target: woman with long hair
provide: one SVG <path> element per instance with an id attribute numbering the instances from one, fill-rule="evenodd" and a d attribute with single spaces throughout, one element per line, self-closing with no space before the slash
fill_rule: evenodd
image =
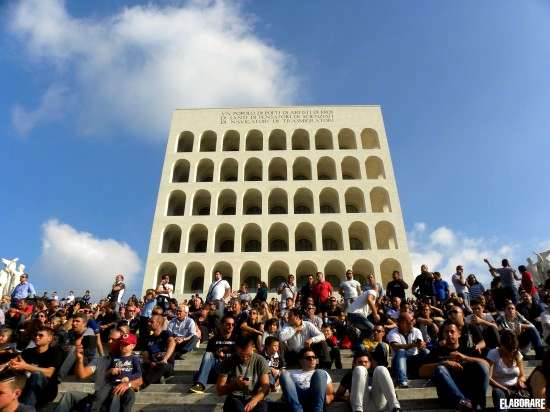
<path id="1" fill-rule="evenodd" d="M 471 274 L 467 277 L 466 282 L 469 288 L 470 301 L 479 299 L 481 295 L 485 292 L 485 290 L 482 284 L 477 280 L 475 274 Z"/>

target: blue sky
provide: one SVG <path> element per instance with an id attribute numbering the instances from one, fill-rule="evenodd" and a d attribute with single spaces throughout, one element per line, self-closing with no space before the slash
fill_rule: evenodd
<path id="1" fill-rule="evenodd" d="M 496 260 L 510 255 L 518 265 L 535 249 L 550 248 L 550 231 L 548 179 L 550 168 L 550 60 L 550 3 L 543 1 L 516 2 L 510 1 L 403 1 L 297 2 L 293 1 L 183 2 L 89 1 L 33 0 L 2 3 L 0 48 L 0 152 L 2 156 L 2 184 L 0 256 L 21 258 L 39 290 L 103 289 L 115 271 L 125 271 L 136 290 L 140 288 L 171 112 L 175 107 L 290 104 L 378 104 L 382 105 L 414 265 L 425 262 L 447 274 L 455 263 L 464 263 L 468 272 L 480 272 L 485 254 Z"/>

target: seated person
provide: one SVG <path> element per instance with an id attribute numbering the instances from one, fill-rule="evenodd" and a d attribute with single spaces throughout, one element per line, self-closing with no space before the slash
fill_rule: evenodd
<path id="1" fill-rule="evenodd" d="M 0 364 L 4 364 L 16 356 L 17 354 L 16 350 L 15 335 L 12 329 L 6 328 L 1 330 L 0 331 Z"/>
<path id="2" fill-rule="evenodd" d="M 391 330 L 387 337 L 388 342 L 392 350 L 392 367 L 399 387 L 404 388 L 408 388 L 408 374 L 412 377 L 416 376 L 416 372 L 426 357 L 429 352 L 426 348 L 426 344 L 419 329 L 414 327 L 414 317 L 408 312 L 401 312 L 398 322 L 398 327 Z"/>
<path id="3" fill-rule="evenodd" d="M 143 354 L 143 381 L 145 386 L 155 383 L 160 383 L 161 379 L 169 374 L 173 371 L 174 361 L 174 352 L 176 344 L 174 339 L 167 330 L 163 330 L 164 318 L 159 315 L 152 315 L 150 322 L 150 326 L 153 333 L 147 338 L 146 343 L 147 350 Z"/>
<path id="4" fill-rule="evenodd" d="M 513 332 L 508 330 L 504 330 L 501 335 L 500 339 L 501 345 L 497 348 L 491 349 L 487 355 L 487 359 L 489 362 L 490 383 L 492 387 L 493 406 L 500 406 L 500 399 L 510 399 L 517 390 L 522 390 L 526 389 L 526 378 L 522 361 L 523 357 L 521 353 L 518 349 L 518 342 L 517 338 Z M 501 412 L 506 410 L 500 407 Z"/>
<path id="5" fill-rule="evenodd" d="M 316 311 L 317 309 L 315 305 L 310 305 L 305 312 L 304 320 L 312 323 L 317 329 L 321 330 L 323 322 L 322 318 L 320 316 L 316 315 Z"/>
<path id="6" fill-rule="evenodd" d="M 431 347 L 437 344 L 438 340 L 439 328 L 438 324 L 434 318 L 431 305 L 426 303 L 422 303 L 416 317 L 416 324 L 417 328 L 422 332 L 423 339 L 426 343 L 427 347 Z"/>
<path id="7" fill-rule="evenodd" d="M 129 389 L 132 387 L 130 382 L 141 378 L 141 368 L 139 358 L 132 353 L 137 343 L 137 337 L 131 333 L 123 336 L 118 340 L 120 354 L 112 354 L 110 365 L 106 372 L 106 382 L 100 389 L 95 392 L 91 408 L 92 411 L 100 411 L 105 404 L 111 406 L 113 391 L 120 383 L 128 385 Z M 120 399 L 124 404 L 126 399 Z M 126 391 L 125 395 L 129 393 L 133 391 Z"/>
<path id="8" fill-rule="evenodd" d="M 550 385 L 550 349 L 546 349 L 542 363 L 542 364 L 536 367 L 527 380 L 527 385 L 532 398 L 545 399 L 547 409 L 550 404 L 550 390 L 547 389 Z M 550 276 L 550 271 L 548 273 Z"/>
<path id="9" fill-rule="evenodd" d="M 264 400 L 270 392 L 269 379 L 269 369 L 267 361 L 260 355 L 253 352 L 254 342 L 250 336 L 240 336 L 235 343 L 236 351 L 234 355 L 228 358 L 223 360 L 218 378 L 216 384 L 216 389 L 219 396 L 227 395 L 223 408 L 223 412 L 267 412 L 267 404 Z"/>
<path id="10" fill-rule="evenodd" d="M 298 309 L 294 308 L 288 312 L 288 320 L 289 326 L 287 326 L 280 332 L 280 340 L 285 346 L 285 359 L 288 365 L 297 365 L 298 353 L 305 348 L 310 348 L 316 353 L 320 360 L 320 366 L 323 368 L 330 368 L 331 362 L 329 351 L 323 333 L 310 322 L 302 320 L 302 315 Z"/>
<path id="11" fill-rule="evenodd" d="M 26 412 L 34 412 L 37 410 L 33 407 L 20 403 L 19 399 L 26 384 L 27 379 L 25 374 L 9 369 L 4 369 L 0 374 L 0 395 L 0 410 L 3 411 Z"/>
<path id="12" fill-rule="evenodd" d="M 214 382 L 218 374 L 221 363 L 224 359 L 231 357 L 235 350 L 236 335 L 235 330 L 235 320 L 232 315 L 225 315 L 222 319 L 218 332 L 213 337 L 209 339 L 205 353 L 203 356 L 200 367 L 196 375 L 194 384 L 189 391 L 193 393 L 204 393 L 206 384 Z"/>
<path id="13" fill-rule="evenodd" d="M 317 357 L 314 351 L 309 348 L 303 348 L 298 355 L 301 366 L 301 370 L 289 370 L 283 372 L 280 379 L 283 397 L 288 402 L 292 412 L 300 412 L 304 411 L 313 412 L 323 412 L 328 405 L 333 401 L 334 395 L 331 376 L 324 369 L 316 369 L 317 363 Z"/>
<path id="14" fill-rule="evenodd" d="M 486 353 L 486 344 L 481 333 L 478 328 L 471 324 L 466 324 L 463 310 L 460 306 L 452 305 L 448 312 L 448 322 L 454 323 L 460 330 L 460 342 L 462 346 L 475 351 L 481 355 Z M 444 336 L 441 340 L 445 340 Z"/>
<path id="15" fill-rule="evenodd" d="M 281 370 L 285 368 L 284 355 L 283 357 L 280 348 L 280 344 L 279 340 L 275 337 L 269 336 L 266 340 L 264 351 L 263 350 L 262 355 L 266 360 L 270 369 L 269 377 L 271 390 L 275 390 L 279 385 L 279 379 L 281 372 Z"/>
<path id="16" fill-rule="evenodd" d="M 279 322 L 277 318 L 272 318 L 265 321 L 264 327 L 264 331 L 262 337 L 262 348 L 266 347 L 265 346 L 265 341 L 266 341 L 268 337 L 274 337 L 278 339 L 279 335 L 279 331 L 278 326 L 279 326 Z"/>
<path id="17" fill-rule="evenodd" d="M 520 349 L 525 350 L 531 344 L 536 354 L 536 359 L 543 359 L 544 349 L 541 338 L 535 326 L 518 313 L 514 304 L 510 302 L 505 307 L 504 315 L 497 319 L 497 324 L 500 330 L 508 329 L 515 333 L 518 338 Z"/>
<path id="18" fill-rule="evenodd" d="M 521 315 L 536 327 L 539 332 L 542 330 L 539 319 L 540 315 L 544 311 L 545 307 L 539 303 L 538 299 L 534 302 L 533 296 L 523 289 L 520 294 L 520 303 L 517 304 L 516 309 Z"/>
<path id="19" fill-rule="evenodd" d="M 500 339 L 497 325 L 492 315 L 484 311 L 484 305 L 481 300 L 473 300 L 471 303 L 472 314 L 466 316 L 465 323 L 472 325 L 480 331 L 488 349 L 492 349 L 499 346 Z"/>
<path id="20" fill-rule="evenodd" d="M 54 400 L 57 395 L 58 389 L 58 380 L 57 375 L 62 362 L 63 352 L 58 346 L 52 346 L 52 342 L 54 338 L 54 333 L 52 329 L 47 327 L 42 327 L 37 331 L 34 341 L 35 346 L 24 350 L 21 355 L 11 360 L 8 366 L 12 369 L 21 372 L 25 372 L 29 374 L 26 385 L 20 398 L 22 403 L 32 406 L 43 406 Z"/>
<path id="21" fill-rule="evenodd" d="M 381 366 L 388 367 L 389 363 L 390 348 L 389 344 L 384 341 L 385 333 L 386 333 L 385 328 L 381 325 L 376 325 L 373 331 L 373 339 L 365 339 L 362 343 L 359 349 L 359 352 L 366 352 L 370 353 L 372 358 L 376 361 L 377 366 Z"/>
<path id="22" fill-rule="evenodd" d="M 352 411 L 367 412 L 374 411 L 378 412 L 385 411 L 399 412 L 401 410 L 399 402 L 397 398 L 393 382 L 389 372 L 386 367 L 378 365 L 375 359 L 367 352 L 357 351 L 354 355 L 352 369 L 345 374 L 335 395 L 335 398 L 344 400 L 346 392 L 349 391 L 350 395 L 349 399 Z M 368 374 L 371 369 L 372 375 Z"/>
<path id="23" fill-rule="evenodd" d="M 199 340 L 197 333 L 195 321 L 192 318 L 188 316 L 189 312 L 188 306 L 183 305 L 176 308 L 176 317 L 169 322 L 167 330 L 174 340 L 176 345 L 175 349 L 176 357 L 178 357 L 196 349 L 196 345 Z"/>
<path id="24" fill-rule="evenodd" d="M 62 379 L 68 375 L 73 375 L 78 379 L 84 379 L 90 376 L 95 372 L 98 362 L 96 337 L 93 330 L 87 326 L 88 316 L 81 312 L 73 314 L 72 321 L 72 329 L 68 332 L 63 349 L 65 353 L 65 359 L 59 370 L 59 375 Z"/>
<path id="25" fill-rule="evenodd" d="M 487 362 L 480 358 L 481 354 L 473 347 L 460 342 L 461 330 L 453 322 L 446 322 L 442 328 L 444 340 L 441 345 L 432 349 L 425 364 L 420 368 L 420 377 L 431 377 L 435 384 L 442 407 L 456 408 L 462 411 L 473 411 L 476 407 L 485 410 L 485 400 L 489 382 L 489 368 Z"/>
<path id="26" fill-rule="evenodd" d="M 336 369 L 342 369 L 341 353 L 338 345 L 338 341 L 336 337 L 333 332 L 332 328 L 329 323 L 324 323 L 321 329 L 325 337 L 326 342 L 330 352 L 329 352 L 331 360 L 331 368 L 333 362 Z"/>

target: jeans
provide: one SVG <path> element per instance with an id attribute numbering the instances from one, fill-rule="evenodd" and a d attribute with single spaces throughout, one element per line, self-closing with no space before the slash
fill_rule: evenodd
<path id="1" fill-rule="evenodd" d="M 364 340 L 363 339 L 371 337 L 374 327 L 373 323 L 369 321 L 366 317 L 360 314 L 354 313 L 348 313 L 348 319 L 351 324 L 356 327 L 361 331 L 360 341 Z"/>
<path id="2" fill-rule="evenodd" d="M 309 412 L 323 412 L 326 397 L 327 379 L 327 373 L 323 370 L 317 369 L 313 374 L 311 378 L 309 389 L 301 389 L 296 385 L 289 372 L 286 371 L 282 373 L 280 381 L 284 397 L 289 404 L 292 412 L 303 412 L 305 408 Z"/>
<path id="3" fill-rule="evenodd" d="M 184 354 L 192 351 L 196 349 L 196 345 L 199 340 L 199 338 L 195 335 L 193 335 L 189 340 L 176 345 L 175 352 L 178 353 Z"/>
<path id="4" fill-rule="evenodd" d="M 91 408 L 91 412 L 100 412 L 104 404 L 108 401 L 108 406 L 107 410 L 110 412 L 131 412 L 135 399 L 135 394 L 133 390 L 129 389 L 125 391 L 122 395 L 113 395 L 112 392 L 114 385 L 106 383 L 94 393 L 94 399 Z"/>
<path id="5" fill-rule="evenodd" d="M 401 407 L 397 399 L 395 389 L 389 372 L 387 368 L 382 366 L 378 366 L 374 369 L 372 381 L 372 388 L 369 388 L 368 381 L 368 369 L 363 366 L 357 366 L 353 369 L 352 384 L 350 392 L 350 403 L 352 411 L 363 411 L 367 412 L 372 411 L 392 410 Z"/>
<path id="6" fill-rule="evenodd" d="M 500 388 L 493 388 L 492 391 L 492 396 L 494 408 L 500 412 L 506 412 L 509 410 L 500 408 L 500 400 L 502 399 L 506 399 L 508 398 L 506 392 Z"/>
<path id="7" fill-rule="evenodd" d="M 173 370 L 173 364 L 169 363 L 160 363 L 156 363 L 153 368 L 150 363 L 144 363 L 142 366 L 143 374 L 142 376 L 144 387 L 154 384 L 159 383 L 161 378 L 171 374 Z"/>
<path id="8" fill-rule="evenodd" d="M 428 354 L 428 351 L 425 349 L 419 349 L 417 355 L 409 355 L 405 349 L 400 349 L 395 351 L 392 360 L 392 368 L 397 379 L 397 384 L 406 384 L 408 380 L 407 375 L 408 370 L 412 371 L 417 372 L 421 364 Z"/>
<path id="9" fill-rule="evenodd" d="M 442 365 L 438 365 L 435 370 L 432 378 L 436 386 L 439 399 L 443 401 L 443 406 L 455 408 L 459 402 L 464 399 L 470 399 L 474 405 L 478 405 L 485 410 L 485 400 L 487 391 L 489 384 L 489 371 L 486 365 L 476 362 L 468 362 L 463 364 L 463 370 L 459 371 L 453 370 Z"/>
<path id="10" fill-rule="evenodd" d="M 59 402 L 56 408 L 55 407 L 55 412 L 69 412 L 80 402 L 91 394 L 84 392 L 70 391 L 72 392 L 65 392 Z"/>
<path id="11" fill-rule="evenodd" d="M 213 375 L 217 375 L 217 372 L 221 364 L 220 360 L 216 359 L 213 352 L 205 352 L 202 359 L 200 367 L 195 377 L 195 382 L 205 385 L 210 381 L 209 377 Z"/>
<path id="12" fill-rule="evenodd" d="M 339 348 L 335 346 L 336 347 L 329 347 L 330 351 L 331 365 L 331 367 L 333 362 L 334 364 L 336 369 L 342 369 L 342 363 L 340 350 Z"/>
<path id="13" fill-rule="evenodd" d="M 544 351 L 543 343 L 539 334 L 535 327 L 530 327 L 523 331 L 518 337 L 520 347 L 524 347 L 530 343 L 535 351 L 536 355 L 536 359 L 543 359 Z"/>
<path id="14" fill-rule="evenodd" d="M 223 408 L 223 412 L 244 412 L 244 409 L 250 398 L 245 399 L 240 397 L 235 397 L 231 395 L 228 395 L 224 403 Z M 268 412 L 267 401 L 263 400 L 258 402 L 254 409 L 252 409 L 252 412 Z"/>
<path id="15" fill-rule="evenodd" d="M 52 389 L 47 387 L 49 380 L 41 372 L 33 372 L 27 380 L 25 387 L 20 398 L 20 402 L 34 407 L 38 404 L 44 404 L 55 399 L 57 392 L 57 385 L 55 388 L 55 392 L 50 390 Z M 45 391 L 49 389 L 49 391 Z"/>

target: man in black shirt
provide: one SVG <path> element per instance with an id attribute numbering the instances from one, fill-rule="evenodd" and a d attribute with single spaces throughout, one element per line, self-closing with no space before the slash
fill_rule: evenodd
<path id="1" fill-rule="evenodd" d="M 143 353 L 143 376 L 144 387 L 155 383 L 159 383 L 162 378 L 172 372 L 174 364 L 174 352 L 176 345 L 175 341 L 168 331 L 163 330 L 164 318 L 160 315 L 152 315 L 150 322 L 150 326 L 153 333 L 146 340 L 147 351 Z"/>
<path id="2" fill-rule="evenodd" d="M 455 408 L 464 411 L 474 411 L 476 407 L 485 410 L 485 403 L 486 395 L 489 384 L 489 365 L 479 354 L 476 349 L 467 347 L 461 339 L 461 330 L 454 323 L 446 322 L 443 328 L 444 343 L 431 351 L 426 364 L 420 370 L 421 376 L 425 376 L 429 371 L 433 371 L 432 379 L 436 385 L 438 395 L 443 407 Z"/>
<path id="3" fill-rule="evenodd" d="M 63 348 L 66 354 L 65 359 L 59 370 L 59 375 L 63 378 L 72 372 L 77 379 L 84 379 L 91 375 L 95 371 L 98 362 L 97 349 L 97 339 L 93 330 L 87 326 L 88 316 L 82 312 L 78 312 L 73 315 L 72 324 L 72 328 L 67 335 L 67 341 Z"/>
<path id="4" fill-rule="evenodd" d="M 412 286 L 412 293 L 419 299 L 425 298 L 429 298 L 431 303 L 433 304 L 432 300 L 433 296 L 433 281 L 434 277 L 432 273 L 428 271 L 428 267 L 425 265 L 421 265 L 421 272 L 415 279 Z"/>
<path id="5" fill-rule="evenodd" d="M 386 294 L 391 298 L 395 297 L 399 297 L 401 300 L 405 300 L 405 290 L 409 287 L 407 283 L 402 279 L 399 271 L 394 271 L 392 274 L 392 278 L 393 280 L 388 283 L 386 289 Z"/>
<path id="6" fill-rule="evenodd" d="M 55 334 L 51 328 L 43 327 L 38 330 L 34 339 L 36 347 L 23 350 L 22 355 L 10 361 L 9 365 L 11 369 L 30 373 L 20 399 L 22 403 L 33 406 L 42 406 L 49 402 L 53 401 L 57 395 L 58 387 L 57 373 L 62 362 L 63 353 L 57 346 L 51 346 Z"/>
<path id="7" fill-rule="evenodd" d="M 190 392 L 195 393 L 204 393 L 205 385 L 209 382 L 214 382 L 218 373 L 222 360 L 231 357 L 235 351 L 236 334 L 235 331 L 235 318 L 231 315 L 225 315 L 221 321 L 220 329 L 209 341 L 198 372 L 196 376 L 194 385 L 190 388 Z"/>
<path id="8" fill-rule="evenodd" d="M 307 276 L 307 282 L 300 290 L 298 294 L 298 298 L 301 306 L 303 308 L 307 306 L 307 298 L 312 297 L 312 293 L 314 285 L 314 278 L 312 274 L 311 274 Z"/>
<path id="9" fill-rule="evenodd" d="M 466 324 L 465 321 L 463 311 L 459 306 L 452 306 L 448 313 L 448 322 L 455 324 L 460 329 L 460 343 L 462 347 L 475 352 L 480 356 L 486 352 L 486 344 L 483 338 L 483 336 L 479 328 L 472 324 Z M 445 338 L 443 335 L 443 341 Z"/>

